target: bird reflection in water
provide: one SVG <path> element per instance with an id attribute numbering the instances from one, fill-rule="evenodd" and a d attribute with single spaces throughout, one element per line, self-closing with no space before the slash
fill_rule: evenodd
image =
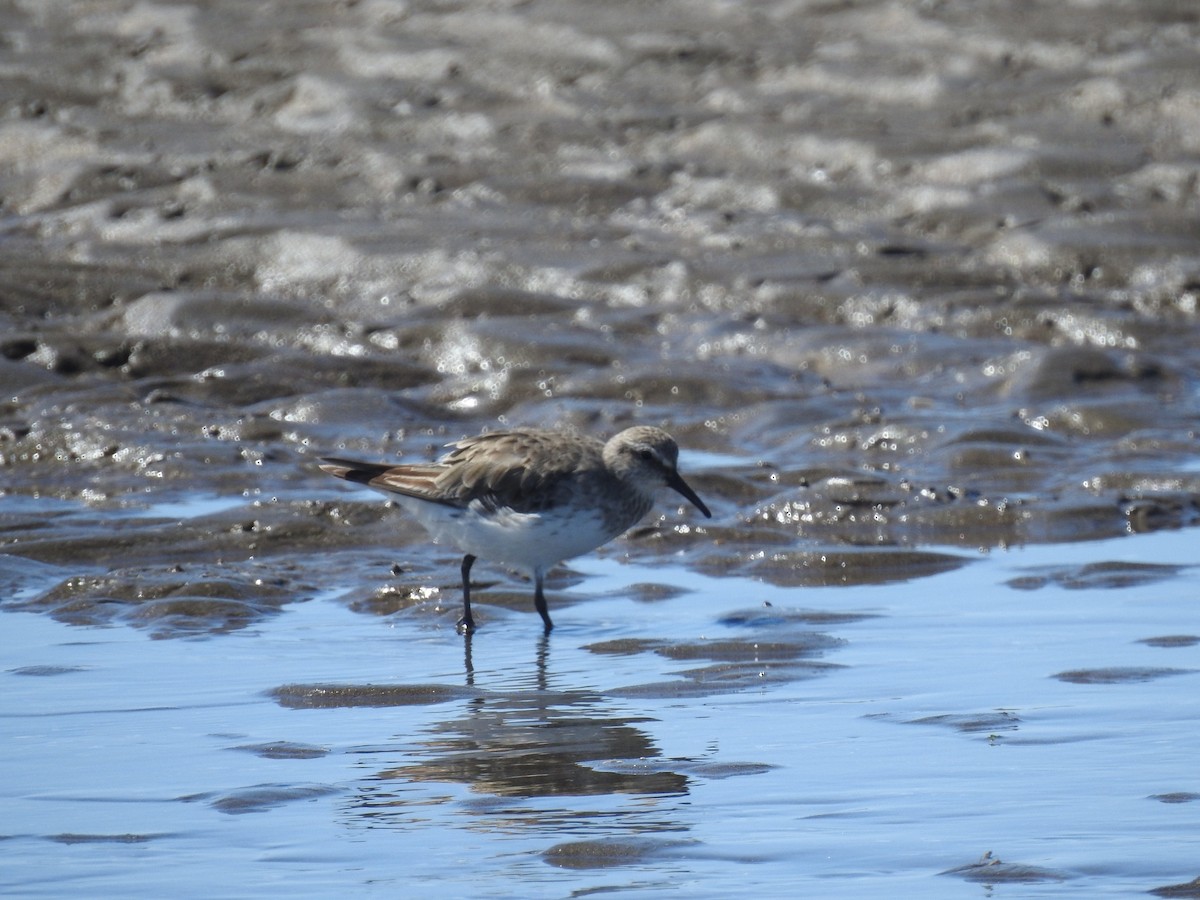
<path id="1" fill-rule="evenodd" d="M 649 734 L 639 727 L 648 717 L 617 714 L 603 695 L 589 690 L 549 688 L 549 640 L 544 633 L 537 642 L 531 685 L 477 689 L 472 654 L 473 635 L 467 634 L 464 641 L 465 684 L 478 692 L 458 708 L 463 714 L 432 725 L 429 736 L 404 753 L 421 761 L 381 770 L 361 791 L 355 801 L 359 813 L 377 819 L 391 815 L 407 820 L 416 801 L 405 785 L 416 783 L 457 783 L 469 786 L 473 792 L 511 798 L 624 794 L 647 795 L 686 795 L 689 779 L 652 762 L 662 756 Z M 621 770 L 607 772 L 606 764 Z"/>

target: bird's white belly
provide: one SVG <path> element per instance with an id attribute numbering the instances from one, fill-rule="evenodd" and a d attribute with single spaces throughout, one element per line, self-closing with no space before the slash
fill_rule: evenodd
<path id="1" fill-rule="evenodd" d="M 402 496 L 391 495 L 397 502 L 419 521 L 437 542 L 449 544 L 483 559 L 529 569 L 545 568 L 595 549 L 619 534 L 606 527 L 603 517 L 589 510 L 576 509 L 567 514 L 553 512 L 528 514 L 505 510 L 493 511 L 472 507 L 465 510 Z"/>

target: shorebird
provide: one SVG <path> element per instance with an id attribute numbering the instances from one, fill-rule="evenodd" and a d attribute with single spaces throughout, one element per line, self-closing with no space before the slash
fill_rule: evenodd
<path id="1" fill-rule="evenodd" d="M 677 472 L 678 446 L 672 437 L 660 428 L 635 425 L 602 442 L 589 437 L 555 431 L 527 430 L 483 434 L 446 445 L 452 449 L 435 463 L 398 465 L 326 458 L 320 468 L 335 476 L 390 495 L 438 541 L 453 545 L 465 554 L 462 561 L 463 614 L 456 627 L 465 634 L 475 629 L 470 602 L 470 570 L 478 556 L 532 572 L 535 605 L 547 632 L 552 628 L 543 587 L 546 570 L 561 562 L 591 551 L 628 530 L 651 509 L 654 491 L 662 486 L 673 488 L 709 518 L 710 510 Z"/>

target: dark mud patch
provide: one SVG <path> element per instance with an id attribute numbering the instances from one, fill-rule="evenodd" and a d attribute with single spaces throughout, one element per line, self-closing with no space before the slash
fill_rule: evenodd
<path id="1" fill-rule="evenodd" d="M 267 693 L 282 707 L 293 709 L 321 709 L 431 705 L 469 699 L 478 696 L 478 692 L 469 688 L 438 684 L 392 685 L 287 684 L 273 689 Z"/>
<path id="2" fill-rule="evenodd" d="M 219 510 L 208 514 L 159 517 L 154 510 L 114 510 L 65 503 L 46 517 L 28 503 L 10 504 L 0 515 L 0 541 L 10 553 L 0 557 L 15 563 L 0 570 L 9 572 L 15 597 L 4 602 L 6 608 L 40 611 L 74 625 L 126 624 L 145 629 L 156 637 L 186 637 L 237 631 L 275 614 L 290 603 L 307 601 L 322 591 L 343 593 L 357 580 L 375 581 L 376 594 L 357 601 L 364 611 L 396 611 L 422 602 L 438 561 L 408 549 L 416 539 L 424 550 L 427 538 L 417 525 L 395 515 L 384 503 L 257 500 L 229 505 L 218 499 L 191 501 L 176 494 L 163 498 L 156 508 Z"/>
<path id="3" fill-rule="evenodd" d="M 602 655 L 631 656 L 654 651 L 664 643 L 658 639 L 646 638 L 620 638 L 585 645 L 583 649 Z"/>
<path id="4" fill-rule="evenodd" d="M 766 663 L 795 660 L 799 657 L 814 656 L 845 643 L 841 640 L 824 634 L 812 633 L 790 640 L 763 641 L 728 639 L 718 639 L 694 642 L 664 643 L 654 648 L 655 653 L 668 659 L 678 661 L 705 660 L 736 663 Z"/>
<path id="5" fill-rule="evenodd" d="M 544 861 L 553 866 L 566 869 L 603 869 L 642 864 L 651 859 L 665 855 L 694 843 L 690 841 L 674 841 L 657 838 L 633 838 L 577 841 L 557 844 L 542 853 Z"/>
<path id="6" fill-rule="evenodd" d="M 911 476 L 822 476 L 810 485 L 802 474 L 800 488 L 778 493 L 757 504 L 749 516 L 751 524 L 764 533 L 761 542 L 772 546 L 790 532 L 793 537 L 821 536 L 851 545 L 888 547 L 924 544 L 971 548 L 1103 539 L 1133 532 L 1184 527 L 1200 520 L 1200 484 L 1190 478 L 1176 479 L 1169 485 L 1137 478 L 1118 486 L 1109 476 L 1091 483 L 1087 492 L 1057 486 L 1044 471 L 1037 475 L 1030 473 L 1004 490 L 987 490 L 983 480 L 960 482 L 924 483 Z M 997 471 L 997 457 L 1027 459 L 1021 451 L 1007 447 L 967 462 L 959 458 L 957 465 L 970 472 Z"/>
<path id="7" fill-rule="evenodd" d="M 1200 670 L 1163 667 L 1113 667 L 1090 669 L 1080 669 L 1065 671 L 1051 677 L 1068 683 L 1090 685 L 1109 685 L 1147 682 L 1173 676 L 1193 674 Z"/>
<path id="8" fill-rule="evenodd" d="M 266 759 L 313 759 L 328 756 L 331 751 L 327 748 L 286 741 L 277 741 L 258 744 L 240 745 L 229 749 L 250 753 Z"/>
<path id="9" fill-rule="evenodd" d="M 179 798 L 184 802 L 203 801 L 217 811 L 231 815 L 265 812 L 286 804 L 317 799 L 341 793 L 341 789 L 330 785 L 316 784 L 264 784 L 239 789 L 214 795 L 210 794 L 195 795 Z"/>
<path id="10" fill-rule="evenodd" d="M 368 596 L 351 600 L 346 605 L 352 612 L 381 617 L 404 613 L 424 617 L 438 616 L 445 619 L 447 611 L 454 611 L 457 616 L 461 611 L 461 600 L 457 603 L 446 604 L 448 590 L 444 586 L 407 584 L 402 586 L 388 585 L 377 589 Z"/>
<path id="11" fill-rule="evenodd" d="M 680 680 L 622 686 L 608 692 L 615 697 L 670 698 L 696 697 L 760 687 L 768 684 L 817 677 L 841 666 L 816 659 L 827 651 L 842 645 L 844 641 L 823 633 L 802 632 L 786 637 L 777 635 L 771 640 L 716 639 L 708 641 L 676 642 L 648 639 L 621 639 L 590 644 L 584 648 L 599 655 L 633 655 L 651 653 L 672 661 L 705 661 L 711 664 L 677 671 Z"/>
<path id="12" fill-rule="evenodd" d="M 1066 873 L 1031 865 L 1016 863 L 1005 863 L 988 851 L 978 861 L 944 871 L 938 874 L 954 876 L 972 882 L 988 884 L 1029 884 L 1066 881 L 1071 877 Z"/>
<path id="13" fill-rule="evenodd" d="M 838 548 L 810 550 L 767 550 L 740 556 L 718 556 L 709 554 L 696 561 L 696 567 L 707 574 L 718 576 L 740 575 L 758 578 L 775 586 L 792 587 L 895 583 L 926 577 L 955 569 L 971 562 L 968 557 L 925 551 L 890 548 Z"/>
<path id="14" fill-rule="evenodd" d="M 168 567 L 119 569 L 107 574 L 75 576 L 32 598 L 12 604 L 12 608 L 42 611 L 68 624 L 97 626 L 122 623 L 145 629 L 155 638 L 175 638 L 227 632 L 244 628 L 276 613 L 287 603 L 306 598 L 304 585 L 273 572 L 265 578 L 262 567 L 251 565 L 216 568 L 172 565 Z M 243 577 L 235 576 L 239 568 Z"/>
<path id="15" fill-rule="evenodd" d="M 1188 567 L 1164 564 L 1118 561 L 1104 561 L 1074 566 L 1052 566 L 1042 568 L 1007 582 L 1008 586 L 1021 590 L 1036 590 L 1052 584 L 1069 590 L 1108 589 L 1121 589 L 1153 584 L 1175 577 Z"/>
<path id="16" fill-rule="evenodd" d="M 25 503 L 0 512 L 0 543 L 7 552 L 51 565 L 111 569 L 139 565 L 185 565 L 218 561 L 229 563 L 270 558 L 304 558 L 314 579 L 322 569 L 311 565 L 311 556 L 327 550 L 386 547 L 396 554 L 415 538 L 425 541 L 420 528 L 390 514 L 386 504 L 268 499 L 193 517 L 142 515 L 69 503 L 46 512 Z M 163 504 L 198 499 L 172 492 L 157 499 Z"/>
<path id="17" fill-rule="evenodd" d="M 217 634 L 244 628 L 277 611 L 277 608 L 260 603 L 205 597 L 176 596 L 169 598 L 142 602 L 122 619 L 130 624 L 147 629 L 154 638 L 173 638 L 192 635 Z"/>
<path id="18" fill-rule="evenodd" d="M 1137 642 L 1152 647 L 1168 649 L 1192 647 L 1200 643 L 1200 636 L 1194 635 L 1166 635 L 1141 639 Z"/>
<path id="19" fill-rule="evenodd" d="M 762 629 L 768 633 L 772 629 L 784 629 L 797 626 L 829 626 L 853 623 L 879 617 L 876 613 L 841 612 L 825 610 L 808 610 L 777 607 L 769 603 L 760 608 L 732 612 L 723 616 L 717 621 L 721 624 L 730 627 L 742 627 Z"/>
<path id="20" fill-rule="evenodd" d="M 70 845 L 83 844 L 146 844 L 169 836 L 164 835 L 129 833 L 115 834 L 69 833 L 62 833 L 49 836 L 46 839 L 57 843 Z"/>
<path id="21" fill-rule="evenodd" d="M 645 683 L 614 688 L 606 692 L 613 697 L 655 699 L 678 699 L 695 698 L 754 689 L 822 676 L 842 667 L 838 664 L 794 658 L 769 662 L 746 660 L 731 662 L 720 662 L 705 666 L 674 672 L 678 680 Z"/>
<path id="22" fill-rule="evenodd" d="M 761 610 L 748 610 L 719 620 L 721 625 L 731 628 L 749 628 L 753 631 L 748 636 L 674 641 L 665 639 L 630 637 L 590 643 L 583 648 L 597 655 L 633 656 L 651 654 L 673 662 L 704 662 L 709 664 L 675 671 L 676 680 L 622 686 L 609 691 L 613 696 L 652 698 L 685 698 L 737 691 L 796 680 L 818 677 L 841 666 L 822 660 L 824 655 L 845 645 L 845 640 L 825 632 L 812 630 L 811 624 L 830 625 L 858 621 L 860 614 L 767 607 Z"/>
<path id="23" fill-rule="evenodd" d="M 1147 892 L 1157 897 L 1168 898 L 1200 898 L 1200 876 L 1189 882 L 1176 884 L 1153 889 Z"/>
<path id="24" fill-rule="evenodd" d="M 1179 791 L 1153 795 L 1149 798 L 1165 804 L 1178 804 L 1195 802 L 1200 801 L 1200 793 L 1193 792 Z"/>
<path id="25" fill-rule="evenodd" d="M 654 682 L 615 688 L 609 692 L 613 697 L 655 699 L 686 699 L 754 689 L 764 689 L 770 686 L 823 676 L 842 667 L 838 664 L 822 662 L 795 662 L 784 665 L 719 664 L 675 672 L 682 680 Z"/>
<path id="26" fill-rule="evenodd" d="M 54 665 L 31 665 L 8 670 L 10 674 L 41 677 L 80 673 L 87 671 L 86 667 Z"/>
<path id="27" fill-rule="evenodd" d="M 988 712 L 974 713 L 943 714 L 920 717 L 913 719 L 899 719 L 904 724 L 908 724 L 945 727 L 969 734 L 983 733 L 991 735 L 1006 732 L 1017 732 L 1023 723 L 1019 716 L 1009 710 L 997 710 Z M 868 716 L 877 719 L 894 719 L 890 714 Z"/>
<path id="28" fill-rule="evenodd" d="M 622 594 L 629 596 L 639 602 L 646 603 L 653 603 L 673 599 L 690 592 L 690 590 L 676 585 L 646 582 L 633 584 L 623 589 Z"/>

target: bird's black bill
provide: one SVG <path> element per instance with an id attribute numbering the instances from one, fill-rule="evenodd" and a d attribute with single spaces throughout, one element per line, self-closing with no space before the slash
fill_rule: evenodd
<path id="1" fill-rule="evenodd" d="M 687 484 L 678 473 L 671 473 L 667 480 L 667 485 L 678 492 L 687 499 L 703 513 L 705 517 L 710 518 L 712 517 L 709 509 L 699 497 Z"/>

